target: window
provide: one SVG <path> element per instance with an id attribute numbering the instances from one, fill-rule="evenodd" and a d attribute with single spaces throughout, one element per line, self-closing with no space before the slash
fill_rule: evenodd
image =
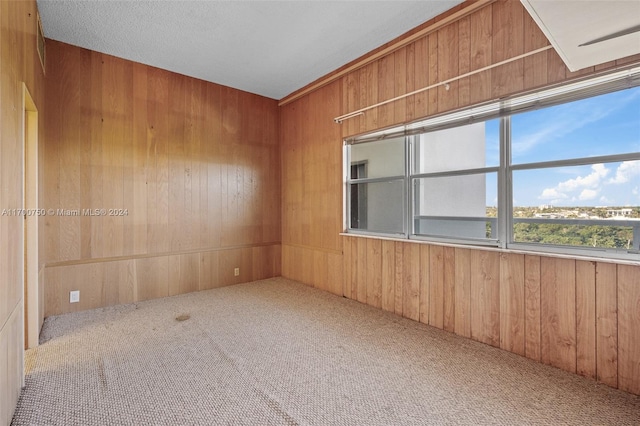
<path id="1" fill-rule="evenodd" d="M 405 200 L 405 144 L 403 138 L 393 138 L 357 145 L 353 145 L 349 147 L 349 223 L 349 229 L 392 234 L 404 234 Z"/>
<path id="2" fill-rule="evenodd" d="M 638 259 L 640 251 L 640 68 L 638 68 L 510 99 L 486 104 L 400 127 L 358 137 L 345 141 L 347 232 L 400 236 L 410 238 L 609 257 Z"/>

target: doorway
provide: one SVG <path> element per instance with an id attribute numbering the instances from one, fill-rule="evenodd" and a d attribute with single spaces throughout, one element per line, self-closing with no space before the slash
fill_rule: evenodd
<path id="1" fill-rule="evenodd" d="M 23 182 L 24 246 L 24 303 L 25 349 L 33 348 L 38 345 L 41 320 L 39 277 L 38 240 L 38 222 L 39 218 L 38 199 L 38 112 L 32 97 L 24 83 L 23 85 L 23 106 L 24 116 L 23 130 L 24 138 L 23 145 L 24 161 Z"/>

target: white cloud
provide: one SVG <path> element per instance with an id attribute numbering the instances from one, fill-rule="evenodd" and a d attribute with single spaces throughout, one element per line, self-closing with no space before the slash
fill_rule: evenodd
<path id="1" fill-rule="evenodd" d="M 634 195 L 638 195 L 640 194 L 639 187 L 637 186 L 632 189 L 632 194 Z"/>
<path id="2" fill-rule="evenodd" d="M 595 164 L 591 166 L 592 172 L 588 175 L 583 177 L 579 177 L 562 182 L 558 184 L 557 189 L 562 192 L 567 192 L 576 190 L 580 188 L 596 188 L 601 182 L 601 180 L 609 174 L 610 170 L 606 168 L 603 164 Z"/>
<path id="3" fill-rule="evenodd" d="M 640 161 L 637 160 L 633 161 L 625 161 L 620 164 L 617 169 L 615 177 L 611 178 L 608 183 L 616 184 L 620 184 L 629 182 L 633 177 L 640 175 Z"/>
<path id="4" fill-rule="evenodd" d="M 578 198 L 580 199 L 578 200 L 591 200 L 596 198 L 598 194 L 598 190 L 588 189 L 584 189 L 580 194 Z"/>
<path id="5" fill-rule="evenodd" d="M 599 192 L 599 187 L 602 183 L 603 179 L 609 174 L 610 170 L 602 164 L 595 164 L 591 166 L 591 173 L 585 176 L 580 176 L 558 183 L 555 187 L 544 189 L 538 198 L 543 200 L 552 199 L 565 199 L 570 198 L 568 194 L 575 191 L 582 190 L 579 197 L 572 196 L 572 200 L 580 199 L 581 200 L 587 200 L 595 198 Z"/>
<path id="6" fill-rule="evenodd" d="M 562 199 L 566 199 L 568 195 L 558 192 L 559 191 L 555 188 L 546 188 L 538 198 L 544 200 L 548 200 L 552 199 L 554 200 L 562 198 Z"/>

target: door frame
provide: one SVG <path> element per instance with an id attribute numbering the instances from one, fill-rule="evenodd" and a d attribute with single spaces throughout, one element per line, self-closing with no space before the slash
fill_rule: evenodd
<path id="1" fill-rule="evenodd" d="M 38 110 L 26 85 L 23 82 L 23 121 L 22 125 L 23 137 L 23 200 L 24 228 L 23 239 L 24 255 L 23 259 L 24 285 L 24 325 L 25 349 L 33 348 L 38 345 L 41 322 L 41 293 L 39 283 L 38 223 L 39 219 L 38 211 Z"/>

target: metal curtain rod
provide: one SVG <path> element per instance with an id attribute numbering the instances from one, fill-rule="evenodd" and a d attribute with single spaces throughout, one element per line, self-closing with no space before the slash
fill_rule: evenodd
<path id="1" fill-rule="evenodd" d="M 487 70 L 524 58 L 550 49 L 554 46 L 549 45 L 544 47 L 510 58 L 488 66 L 460 75 L 431 85 L 378 103 L 334 118 L 335 123 L 340 124 L 345 120 L 364 114 L 367 111 L 405 98 L 428 90 L 440 86 L 445 86 L 447 91 L 451 82 L 474 75 Z"/>

